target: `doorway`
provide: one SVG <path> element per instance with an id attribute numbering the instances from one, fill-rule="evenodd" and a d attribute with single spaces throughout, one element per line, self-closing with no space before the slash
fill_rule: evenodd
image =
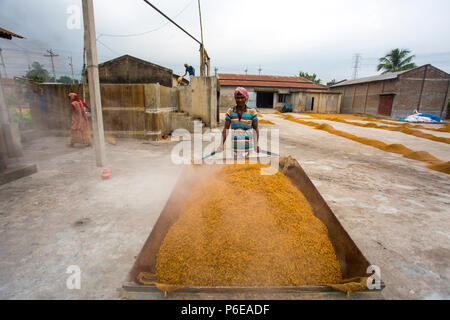
<path id="1" fill-rule="evenodd" d="M 273 92 L 257 92 L 256 106 L 259 108 L 273 108 Z"/>
<path id="2" fill-rule="evenodd" d="M 313 111 L 314 109 L 314 99 L 315 101 L 314 97 L 308 96 L 306 98 L 306 111 Z"/>
<path id="3" fill-rule="evenodd" d="M 379 99 L 378 114 L 387 116 L 391 116 L 392 107 L 395 94 L 389 94 L 387 95 L 380 95 Z"/>

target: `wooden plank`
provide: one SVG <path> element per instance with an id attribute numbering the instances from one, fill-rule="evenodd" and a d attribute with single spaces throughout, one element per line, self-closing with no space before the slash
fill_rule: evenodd
<path id="1" fill-rule="evenodd" d="M 382 299 L 381 290 L 365 290 L 353 293 L 348 295 L 332 289 L 327 286 L 278 287 L 185 287 L 170 293 L 160 291 L 155 285 L 137 285 L 133 283 L 125 283 L 122 288 L 121 296 L 126 299 L 141 300 L 170 300 L 187 299 L 191 300 L 195 299 L 210 300 L 216 299 L 221 300 L 263 300 L 267 299 L 274 300 L 369 300 L 377 300 Z"/>
<path id="2" fill-rule="evenodd" d="M 138 132 L 135 136 L 139 138 L 144 137 L 147 130 L 146 126 L 145 101 L 144 89 L 146 85 L 142 84 L 103 84 L 100 86 L 102 101 L 102 113 L 104 117 L 103 124 L 106 131 L 114 132 L 118 135 L 118 131 L 126 131 L 120 135 L 133 136 L 130 132 Z M 47 110 L 38 110 L 39 114 L 36 118 L 41 117 L 47 121 L 45 128 L 51 130 L 60 132 L 65 130 L 70 131 L 71 119 L 70 103 L 67 96 L 69 92 L 73 92 L 78 93 L 81 98 L 83 90 L 82 85 L 48 84 L 50 85 L 40 85 L 44 90 L 47 100 Z M 175 111 L 175 109 L 166 106 L 160 111 L 169 112 Z M 170 95 L 170 88 L 162 88 Z"/>

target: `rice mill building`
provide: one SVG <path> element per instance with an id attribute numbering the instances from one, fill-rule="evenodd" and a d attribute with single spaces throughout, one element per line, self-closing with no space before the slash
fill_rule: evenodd
<path id="1" fill-rule="evenodd" d="M 266 75 L 218 74 L 220 89 L 220 94 L 219 105 L 222 112 L 228 108 L 235 105 L 234 96 L 234 91 L 237 86 L 245 87 L 249 93 L 249 99 L 247 104 L 249 107 L 268 108 L 280 110 L 286 105 L 291 105 L 294 112 L 338 113 L 340 104 L 341 94 L 337 92 L 329 92 L 327 87 L 313 82 L 303 77 L 274 76 Z"/>
<path id="2" fill-rule="evenodd" d="M 449 74 L 429 64 L 412 69 L 398 72 L 387 73 L 375 76 L 341 82 L 330 87 L 330 91 L 341 93 L 343 96 L 340 107 L 341 113 L 366 113 L 377 114 L 399 118 L 412 114 L 416 109 L 418 112 L 432 114 L 444 118 L 449 116 L 448 106 L 450 77 Z"/>

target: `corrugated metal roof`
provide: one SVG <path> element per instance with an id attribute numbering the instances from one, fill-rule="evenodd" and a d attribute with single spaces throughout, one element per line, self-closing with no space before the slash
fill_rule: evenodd
<path id="1" fill-rule="evenodd" d="M 12 37 L 15 37 L 23 39 L 24 37 L 14 33 L 2 28 L 0 28 L 0 38 L 12 39 Z"/>
<path id="2" fill-rule="evenodd" d="M 285 76 L 262 75 L 252 75 L 230 74 L 223 74 L 221 73 L 218 75 L 219 79 L 236 80 L 244 80 L 265 81 L 273 81 L 294 82 L 308 82 L 312 83 L 312 81 L 308 79 L 303 77 Z"/>
<path id="3" fill-rule="evenodd" d="M 259 81 L 251 81 L 231 80 L 227 80 L 219 79 L 220 85 L 223 86 L 241 86 L 246 87 L 244 86 L 255 87 L 266 87 L 289 88 L 294 88 L 317 89 L 326 89 L 326 87 L 313 83 L 299 83 L 289 82 L 291 83 L 283 82 L 271 82 L 267 81 L 263 82 Z"/>
<path id="4" fill-rule="evenodd" d="M 396 77 L 401 74 L 411 70 L 412 69 L 403 71 L 395 72 L 391 72 L 375 76 L 361 78 L 359 79 L 344 81 L 336 84 L 330 87 L 330 88 L 349 85 L 369 82 L 386 80 L 398 78 Z"/>
<path id="5" fill-rule="evenodd" d="M 219 81 L 220 85 L 241 86 L 267 87 L 288 88 L 322 89 L 326 89 L 328 87 L 321 85 L 317 84 L 308 79 L 301 77 L 274 76 L 268 75 L 251 75 L 229 74 L 218 74 Z"/>

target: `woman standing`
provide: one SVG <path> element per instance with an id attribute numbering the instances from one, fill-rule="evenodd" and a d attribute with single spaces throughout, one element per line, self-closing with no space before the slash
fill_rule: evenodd
<path id="1" fill-rule="evenodd" d="M 87 146 L 91 146 L 91 138 L 87 116 L 84 107 L 84 102 L 78 98 L 77 93 L 68 93 L 71 100 L 71 104 L 70 107 L 72 111 L 71 137 L 70 142 L 70 147 L 73 147 L 75 143 L 79 143 L 83 144 Z"/>

